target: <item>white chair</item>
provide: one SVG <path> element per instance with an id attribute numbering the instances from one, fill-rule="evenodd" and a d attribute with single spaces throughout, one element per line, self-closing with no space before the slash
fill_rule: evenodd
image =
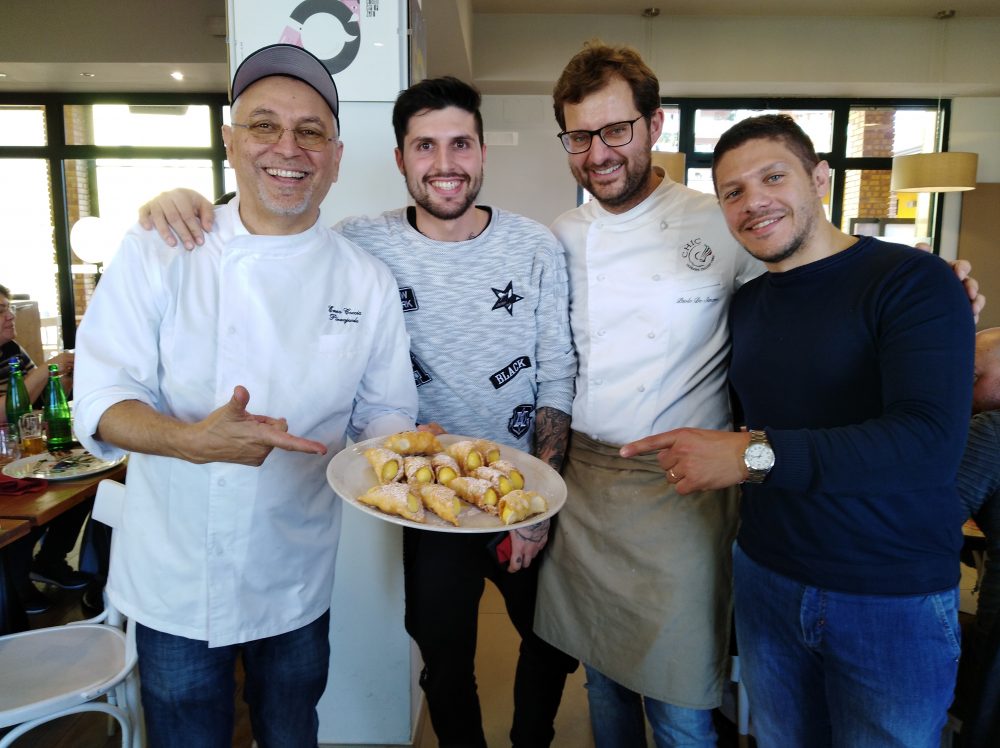
<path id="1" fill-rule="evenodd" d="M 91 620 L 0 637 L 0 727 L 18 725 L 0 740 L 0 748 L 7 748 L 19 737 L 37 726 L 63 716 L 88 711 L 102 712 L 114 718 L 121 725 L 122 745 L 126 748 L 139 748 L 142 744 L 136 671 L 136 654 L 132 626 L 126 634 L 123 616 L 105 600 L 105 612 Z M 113 527 L 119 523 L 124 499 L 124 484 L 106 480 L 99 484 L 93 517 Z M 108 703 L 99 700 L 107 695 Z"/>
<path id="2" fill-rule="evenodd" d="M 739 748 L 745 748 L 749 745 L 750 725 L 750 713 L 748 696 L 742 677 L 739 655 L 732 655 L 731 660 L 731 669 L 730 678 L 736 687 L 736 718 L 735 723 L 737 727 Z"/>

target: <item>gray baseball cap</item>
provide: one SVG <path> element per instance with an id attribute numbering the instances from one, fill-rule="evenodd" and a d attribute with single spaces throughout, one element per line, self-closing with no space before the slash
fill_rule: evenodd
<path id="1" fill-rule="evenodd" d="M 339 113 L 339 99 L 337 89 L 333 79 L 321 60 L 303 48 L 295 45 L 282 43 L 266 46 L 252 53 L 243 60 L 234 74 L 231 89 L 231 102 L 236 100 L 248 87 L 262 78 L 278 75 L 293 77 L 309 85 L 327 102 L 340 130 Z"/>

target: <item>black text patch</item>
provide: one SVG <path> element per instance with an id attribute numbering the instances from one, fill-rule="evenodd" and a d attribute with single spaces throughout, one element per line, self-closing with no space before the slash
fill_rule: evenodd
<path id="1" fill-rule="evenodd" d="M 532 365 L 528 356 L 521 356 L 511 362 L 504 368 L 490 375 L 490 380 L 495 390 L 499 389 L 513 379 L 522 369 L 531 368 Z"/>

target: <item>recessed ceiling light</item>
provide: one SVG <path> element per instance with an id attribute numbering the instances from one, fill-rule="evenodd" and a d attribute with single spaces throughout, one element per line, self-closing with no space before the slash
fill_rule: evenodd
<path id="1" fill-rule="evenodd" d="M 0 72 L 0 78 L 4 78 L 8 77 L 6 73 Z"/>
<path id="2" fill-rule="evenodd" d="M 178 81 L 183 80 L 185 76 L 181 71 L 175 71 L 170 74 L 170 77 Z"/>
<path id="3" fill-rule="evenodd" d="M 79 75 L 86 78 L 91 78 L 95 77 L 95 74 L 91 72 L 80 72 Z"/>

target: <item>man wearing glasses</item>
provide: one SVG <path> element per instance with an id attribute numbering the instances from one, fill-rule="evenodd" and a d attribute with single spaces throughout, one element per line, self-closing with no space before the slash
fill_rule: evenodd
<path id="1" fill-rule="evenodd" d="M 76 433 L 89 451 L 106 458 L 131 450 L 125 513 L 112 558 L 107 594 L 136 625 L 143 704 L 150 746 L 230 746 L 232 739 L 235 659 L 242 656 L 253 731 L 258 745 L 316 746 L 318 723 L 316 705 L 325 688 L 329 657 L 329 614 L 342 505 L 325 483 L 326 454 L 343 448 L 347 434 L 358 440 L 413 427 L 417 402 L 397 286 L 387 267 L 321 224 L 319 206 L 338 174 L 341 153 L 336 86 L 320 60 L 292 45 L 271 45 L 248 56 L 233 76 L 232 126 L 222 128 L 227 155 L 236 172 L 238 197 L 215 212 L 216 228 L 198 253 L 177 252 L 153 234 L 133 229 L 104 276 L 78 332 Z"/>
<path id="2" fill-rule="evenodd" d="M 644 707 L 658 745 L 715 745 L 710 709 L 719 706 L 726 670 L 730 610 L 730 547 L 736 530 L 736 493 L 717 491 L 681 498 L 665 480 L 655 460 L 620 459 L 618 446 L 668 425 L 710 424 L 725 429 L 731 421 L 726 385 L 727 309 L 734 289 L 763 270 L 730 236 L 715 199 L 676 183 L 651 166 L 651 151 L 663 125 L 657 78 L 633 50 L 590 43 L 568 63 L 554 89 L 554 108 L 572 174 L 595 199 L 559 217 L 551 227 L 566 249 L 570 280 L 570 322 L 579 360 L 572 416 L 573 432 L 565 472 L 570 494 L 552 539 L 550 560 L 541 569 L 535 629 L 543 638 L 586 663 L 591 722 L 597 747 L 645 744 Z"/>

